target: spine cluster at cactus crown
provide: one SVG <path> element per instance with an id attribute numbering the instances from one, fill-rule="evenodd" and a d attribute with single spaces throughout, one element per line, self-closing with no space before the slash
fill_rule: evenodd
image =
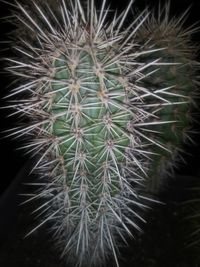
<path id="1" fill-rule="evenodd" d="M 139 230 L 138 221 L 144 221 L 139 210 L 146 208 L 146 201 L 152 199 L 143 192 L 154 190 L 171 171 L 184 141 L 189 138 L 190 116 L 198 82 L 195 78 L 198 67 L 195 57 L 196 48 L 191 43 L 191 34 L 197 29 L 191 28 L 183 29 L 184 16 L 169 19 L 169 3 L 159 10 L 158 15 L 146 9 L 139 14 L 131 13 L 134 6 L 132 0 L 121 14 L 110 10 L 105 0 L 101 2 L 100 8 L 96 9 L 94 0 L 80 1 L 49 1 L 13 4 L 12 20 L 17 28 L 11 38 L 14 42 L 12 47 L 16 52 L 16 57 L 7 58 L 8 64 L 7 70 L 15 77 L 16 86 L 8 95 L 12 100 L 8 107 L 14 108 L 13 114 L 25 119 L 25 123 L 13 129 L 9 136 L 25 137 L 28 141 L 24 147 L 36 160 L 33 170 L 37 172 L 39 181 L 35 184 L 39 188 L 30 200 L 41 198 L 43 202 L 37 209 L 41 216 L 41 221 L 31 233 L 44 224 L 50 222 L 55 242 L 62 251 L 62 256 L 77 266 L 94 266 L 103 264 L 109 255 L 113 256 L 118 267 L 118 244 L 132 234 L 132 227 Z M 13 97 L 18 100 L 13 104 Z"/>

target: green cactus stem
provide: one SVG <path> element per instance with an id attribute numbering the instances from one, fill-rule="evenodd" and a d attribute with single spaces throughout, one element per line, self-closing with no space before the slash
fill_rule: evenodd
<path id="1" fill-rule="evenodd" d="M 179 167 L 180 163 L 183 159 L 184 143 L 193 143 L 191 136 L 193 135 L 192 122 L 194 118 L 195 102 L 198 92 L 198 82 L 196 77 L 198 76 L 199 64 L 195 59 L 199 48 L 191 42 L 192 36 L 199 28 L 192 27 L 184 28 L 183 25 L 188 10 L 178 18 L 174 17 L 170 19 L 170 1 L 163 8 L 159 7 L 157 16 L 155 10 L 151 12 L 148 18 L 141 26 L 137 33 L 138 40 L 141 45 L 145 43 L 145 46 L 153 48 L 165 48 L 149 56 L 144 56 L 140 59 L 145 62 L 161 57 L 163 62 L 169 62 L 163 66 L 156 69 L 152 67 L 152 74 L 142 79 L 141 84 L 152 89 L 152 91 L 156 91 L 159 96 L 165 99 L 165 103 L 161 100 L 159 105 L 152 97 L 148 97 L 149 107 L 147 110 L 154 113 L 159 118 L 173 122 L 167 127 L 158 124 L 151 129 L 155 132 L 151 133 L 152 138 L 158 140 L 160 143 L 165 144 L 166 149 L 157 146 L 153 151 L 157 154 L 153 159 L 146 188 L 152 192 L 156 192 L 166 178 L 173 177 L 173 173 L 175 168 Z M 157 104 L 157 110 L 154 109 Z M 147 44 L 144 40 L 148 40 Z"/>

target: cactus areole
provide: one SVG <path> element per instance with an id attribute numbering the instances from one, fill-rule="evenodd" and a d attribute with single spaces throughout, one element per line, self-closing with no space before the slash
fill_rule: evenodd
<path id="1" fill-rule="evenodd" d="M 118 240 L 125 240 L 126 233 L 132 236 L 131 227 L 140 230 L 138 219 L 143 221 L 137 209 L 146 207 L 144 203 L 145 197 L 140 193 L 149 174 L 158 175 L 151 167 L 159 169 L 160 159 L 164 156 L 169 159 L 172 151 L 163 141 L 162 130 L 167 134 L 167 141 L 174 140 L 171 126 L 177 123 L 173 110 L 178 110 L 182 105 L 184 112 L 189 102 L 188 90 L 174 88 L 175 79 L 170 72 L 170 66 L 174 67 L 176 73 L 181 63 L 187 64 L 187 59 L 176 62 L 181 56 L 168 61 L 170 54 L 158 43 L 152 44 L 151 39 L 144 41 L 143 29 L 149 14 L 146 10 L 132 20 L 128 26 L 123 26 L 132 7 L 132 0 L 124 12 L 120 14 L 112 12 L 106 7 L 106 0 L 102 1 L 101 9 L 96 10 L 93 0 L 84 1 L 83 7 L 80 1 L 60 1 L 55 7 L 51 0 L 43 4 L 36 1 L 28 5 L 16 4 L 14 14 L 14 22 L 17 26 L 13 48 L 18 52 L 16 58 L 6 59 L 11 63 L 7 68 L 18 80 L 18 84 L 8 96 L 13 97 L 18 95 L 17 103 L 10 105 L 15 109 L 14 114 L 19 113 L 21 117 L 29 118 L 29 124 L 15 129 L 10 135 L 29 138 L 25 148 L 36 157 L 36 163 L 33 169 L 39 173 L 39 188 L 32 199 L 42 198 L 44 202 L 38 209 L 41 213 L 41 222 L 30 234 L 46 222 L 51 222 L 51 227 L 56 241 L 66 259 L 79 266 L 101 265 L 109 254 L 113 255 L 118 267 Z M 186 125 L 179 124 L 179 134 Z"/>

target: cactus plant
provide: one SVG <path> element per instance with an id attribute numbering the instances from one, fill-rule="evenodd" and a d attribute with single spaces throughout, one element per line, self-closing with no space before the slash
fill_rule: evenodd
<path id="1" fill-rule="evenodd" d="M 144 78 L 142 82 L 146 87 L 151 88 L 165 98 L 165 101 L 161 100 L 160 105 L 158 99 L 156 102 L 152 99 L 148 99 L 151 111 L 160 118 L 176 122 L 170 124 L 164 130 L 162 125 L 155 125 L 154 130 L 153 139 L 165 144 L 166 150 L 157 146 L 156 150 L 157 154 L 154 157 L 153 162 L 149 175 L 150 178 L 147 184 L 148 190 L 155 192 L 163 182 L 166 177 L 172 177 L 174 173 L 174 169 L 179 167 L 179 163 L 183 160 L 184 144 L 193 144 L 192 136 L 195 132 L 191 126 L 195 120 L 196 116 L 196 100 L 198 93 L 198 86 L 199 84 L 197 76 L 199 64 L 195 59 L 197 54 L 198 48 L 192 41 L 192 34 L 200 28 L 196 25 L 185 28 L 183 26 L 188 10 L 187 10 L 179 17 L 170 18 L 170 1 L 162 9 L 159 5 L 157 16 L 155 9 L 149 17 L 141 26 L 137 33 L 137 37 L 141 45 L 148 39 L 148 46 L 158 48 L 165 47 L 165 49 L 157 52 L 157 56 L 162 58 L 164 61 L 169 63 L 156 70 L 152 68 L 155 72 L 149 76 Z M 149 61 L 148 55 L 142 61 Z M 155 105 L 159 108 L 155 111 Z M 172 101 L 175 104 L 171 105 Z"/>
<path id="2" fill-rule="evenodd" d="M 7 58 L 10 64 L 6 69 L 18 78 L 16 86 L 8 97 L 18 96 L 17 102 L 8 106 L 15 109 L 14 113 L 26 118 L 22 126 L 16 127 L 9 136 L 26 137 L 28 141 L 24 148 L 37 159 L 33 169 L 37 172 L 40 179 L 35 185 L 40 187 L 30 200 L 41 198 L 45 201 L 37 209 L 43 219 L 31 233 L 47 222 L 51 222 L 50 226 L 58 246 L 66 258 L 79 266 L 101 265 L 111 253 L 118 267 L 118 244 L 120 239 L 124 241 L 127 234 L 132 236 L 131 227 L 140 230 L 137 219 L 144 221 L 138 209 L 146 208 L 146 200 L 153 200 L 144 193 L 147 182 L 161 175 L 161 170 L 168 172 L 167 163 L 171 166 L 174 153 L 180 149 L 185 127 L 189 125 L 184 116 L 190 102 L 190 92 L 195 92 L 195 84 L 193 80 L 195 64 L 192 60 L 192 48 L 188 45 L 191 31 L 182 31 L 182 20 L 167 21 L 168 12 L 163 21 L 157 20 L 153 12 L 149 14 L 146 10 L 134 18 L 129 25 L 125 27 L 127 18 L 132 6 L 133 0 L 121 14 L 111 12 L 103 0 L 99 11 L 95 7 L 94 0 L 80 1 L 67 1 L 61 0 L 58 5 L 33 2 L 27 6 L 19 3 L 14 6 L 14 22 L 17 26 L 13 47 L 17 51 L 16 58 Z"/>

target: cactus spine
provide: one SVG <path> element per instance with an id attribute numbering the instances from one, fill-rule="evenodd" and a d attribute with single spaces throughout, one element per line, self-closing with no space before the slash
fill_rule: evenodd
<path id="1" fill-rule="evenodd" d="M 137 17 L 125 28 L 124 23 L 131 8 L 133 0 L 121 15 L 111 13 L 112 20 L 108 21 L 110 11 L 106 7 L 106 1 L 103 0 L 100 10 L 96 10 L 94 0 L 87 0 L 82 6 L 80 0 L 66 2 L 62 0 L 57 8 L 50 5 L 33 2 L 31 10 L 17 3 L 15 15 L 19 29 L 24 30 L 19 34 L 14 48 L 21 54 L 21 59 L 7 59 L 10 63 L 8 70 L 19 78 L 19 84 L 9 96 L 20 95 L 21 99 L 14 104 L 15 112 L 29 117 L 29 125 L 21 128 L 16 128 L 12 134 L 21 137 L 25 135 L 31 137 L 25 148 L 38 159 L 33 169 L 40 173 L 40 191 L 31 199 L 40 198 L 47 200 L 38 210 L 42 210 L 43 221 L 32 232 L 45 223 L 50 221 L 52 230 L 59 246 L 62 250 L 62 256 L 66 255 L 71 261 L 78 259 L 74 264 L 89 266 L 104 263 L 108 255 L 112 254 L 118 267 L 117 246 L 120 237 L 124 242 L 126 234 L 132 235 L 131 227 L 141 230 L 135 219 L 142 219 L 137 208 L 145 208 L 144 201 L 146 197 L 141 194 L 147 177 L 152 171 L 151 166 L 159 169 L 160 159 L 164 154 L 173 152 L 157 134 L 165 128 L 169 139 L 174 143 L 170 129 L 177 119 L 173 114 L 171 117 L 172 110 L 180 105 L 184 112 L 189 102 L 188 90 L 181 87 L 177 93 L 172 89 L 177 80 L 171 77 L 169 66 L 173 66 L 180 77 L 177 63 L 185 63 L 176 56 L 174 61 L 169 58 L 169 52 L 165 52 L 162 41 L 148 38 L 149 42 L 145 40 L 145 19 L 149 25 L 148 15 L 146 11 Z M 159 66 L 159 77 L 155 72 Z M 185 128 L 180 124 L 180 132 Z"/>

